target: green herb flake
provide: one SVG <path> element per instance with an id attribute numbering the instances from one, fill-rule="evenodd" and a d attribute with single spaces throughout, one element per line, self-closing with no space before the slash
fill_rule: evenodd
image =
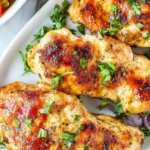
<path id="1" fill-rule="evenodd" d="M 118 9 L 118 7 L 114 5 L 115 6 L 112 6 L 111 10 L 113 13 L 117 13 Z"/>
<path id="2" fill-rule="evenodd" d="M 132 11 L 133 15 L 138 16 L 136 15 L 141 15 L 141 8 L 138 4 L 137 2 L 136 4 L 136 0 L 127 0 L 128 2 L 132 7 Z"/>
<path id="3" fill-rule="evenodd" d="M 75 50 L 73 53 L 73 55 L 77 55 L 79 53 Z"/>
<path id="4" fill-rule="evenodd" d="M 33 36 L 35 37 L 34 40 L 31 42 L 35 42 L 39 43 L 42 37 L 48 32 L 52 30 L 52 28 L 49 28 L 45 26 L 43 26 L 38 32 L 38 33 Z"/>
<path id="5" fill-rule="evenodd" d="M 0 144 L 4 143 L 3 142 L 3 140 L 0 136 Z"/>
<path id="6" fill-rule="evenodd" d="M 124 112 L 123 107 L 119 99 L 118 99 L 113 103 L 115 104 L 115 108 L 116 108 L 114 112 L 116 114 L 116 118 L 122 118 L 123 117 L 125 113 Z"/>
<path id="7" fill-rule="evenodd" d="M 50 16 L 51 19 L 53 23 L 53 29 L 58 29 L 62 28 L 66 26 L 66 19 L 68 15 L 68 9 L 70 5 L 68 1 L 69 0 L 64 0 L 62 4 L 62 7 L 60 7 L 57 3 L 54 8 L 54 12 L 52 16 Z"/>
<path id="8" fill-rule="evenodd" d="M 144 24 L 140 23 L 138 23 L 136 24 L 138 28 L 143 29 L 144 28 Z"/>
<path id="9" fill-rule="evenodd" d="M 47 131 L 46 130 L 41 128 L 38 134 L 38 138 L 47 138 Z"/>
<path id="10" fill-rule="evenodd" d="M 53 85 L 51 85 L 51 89 L 54 90 L 58 88 L 61 81 L 62 82 L 63 81 L 63 77 L 70 74 L 73 74 L 75 72 L 67 72 L 63 73 L 62 75 L 60 75 L 53 73 L 52 75 L 52 79 Z"/>
<path id="11" fill-rule="evenodd" d="M 116 71 L 116 66 L 112 63 L 101 63 L 97 66 L 100 68 L 100 74 L 103 78 L 102 84 L 103 86 L 107 86 L 108 82 L 111 80 L 111 76 L 114 71 Z"/>
<path id="12" fill-rule="evenodd" d="M 80 115 L 75 115 L 74 118 L 75 121 L 78 121 L 80 117 Z"/>
<path id="13" fill-rule="evenodd" d="M 145 39 L 149 39 L 150 37 L 150 33 L 146 33 L 144 34 L 143 34 L 142 38 Z"/>
<path id="14" fill-rule="evenodd" d="M 99 106 L 98 107 L 99 109 L 103 109 L 104 108 L 110 104 L 113 103 L 108 99 L 102 99 Z"/>
<path id="15" fill-rule="evenodd" d="M 84 148 L 84 150 L 89 150 L 88 146 L 90 145 L 90 141 L 89 141 Z"/>
<path id="16" fill-rule="evenodd" d="M 10 4 L 8 1 L 4 0 L 1 2 L 1 5 L 5 7 L 6 8 L 7 8 L 11 5 Z"/>
<path id="17" fill-rule="evenodd" d="M 86 60 L 81 58 L 80 61 L 80 65 L 83 69 L 86 68 Z"/>
<path id="18" fill-rule="evenodd" d="M 98 33 L 98 37 L 99 39 L 103 39 L 103 36 L 101 31 L 99 32 Z"/>
<path id="19" fill-rule="evenodd" d="M 79 134 L 77 133 L 73 134 L 63 133 L 62 135 L 63 149 L 66 148 L 70 148 L 73 143 L 74 143 L 74 138 Z"/>
<path id="20" fill-rule="evenodd" d="M 17 118 L 14 118 L 14 122 L 17 127 L 19 128 L 21 123 L 20 122 Z"/>
<path id="21" fill-rule="evenodd" d="M 55 102 L 56 101 L 51 101 L 53 100 L 49 101 L 46 105 L 45 103 L 44 108 L 43 108 L 38 111 L 42 114 L 49 114 L 50 112 L 51 107 Z"/>
<path id="22" fill-rule="evenodd" d="M 26 125 L 30 128 L 32 127 L 31 122 L 32 124 L 32 119 L 25 119 L 24 121 Z"/>
<path id="23" fill-rule="evenodd" d="M 140 129 L 144 134 L 146 137 L 150 136 L 150 131 L 145 127 L 141 127 Z"/>
<path id="24" fill-rule="evenodd" d="M 85 29 L 84 25 L 80 24 L 82 25 L 77 26 L 78 31 L 82 34 L 85 34 Z"/>

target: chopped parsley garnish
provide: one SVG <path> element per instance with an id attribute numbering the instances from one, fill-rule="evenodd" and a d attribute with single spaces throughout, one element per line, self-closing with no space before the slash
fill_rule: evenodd
<path id="1" fill-rule="evenodd" d="M 46 104 L 45 104 L 43 108 L 38 111 L 42 114 L 49 114 L 50 112 L 51 107 L 54 103 L 54 101 L 50 100 L 52 101 L 50 101 Z"/>
<path id="2" fill-rule="evenodd" d="M 106 107 L 111 104 L 113 104 L 115 109 L 114 112 L 116 116 L 116 118 L 121 118 L 125 115 L 122 104 L 121 104 L 119 99 L 118 99 L 114 102 L 108 99 L 102 99 L 99 106 L 97 107 L 100 109 L 102 109 Z"/>
<path id="3" fill-rule="evenodd" d="M 23 75 L 29 72 L 32 72 L 30 67 L 29 66 L 27 60 L 27 52 L 34 46 L 30 45 L 27 45 L 25 54 L 21 51 L 19 51 L 20 54 L 24 63 L 24 71 Z"/>
<path id="4" fill-rule="evenodd" d="M 41 128 L 38 134 L 38 138 L 47 138 L 47 131 L 46 130 Z"/>
<path id="5" fill-rule="evenodd" d="M 115 17 L 110 20 L 110 25 L 117 28 L 122 28 L 123 26 L 123 25 L 118 18 Z"/>
<path id="6" fill-rule="evenodd" d="M 3 142 L 3 140 L 0 136 L 0 144 L 4 143 Z"/>
<path id="7" fill-rule="evenodd" d="M 137 23 L 137 27 L 141 29 L 145 28 L 144 27 L 144 24 L 140 23 Z"/>
<path id="8" fill-rule="evenodd" d="M 150 136 L 150 131 L 145 127 L 141 127 L 140 129 L 144 134 L 146 137 L 149 136 Z"/>
<path id="9" fill-rule="evenodd" d="M 150 33 L 149 32 L 144 34 L 143 34 L 142 38 L 145 39 L 149 39 L 150 37 Z"/>
<path id="10" fill-rule="evenodd" d="M 20 121 L 16 118 L 14 118 L 14 122 L 17 127 L 19 128 L 20 126 Z"/>
<path id="11" fill-rule="evenodd" d="M 118 7 L 114 5 L 115 6 L 112 6 L 111 10 L 113 13 L 117 13 L 118 9 Z"/>
<path id="12" fill-rule="evenodd" d="M 82 34 L 85 34 L 85 29 L 84 25 L 80 24 L 82 25 L 77 26 L 78 31 Z"/>
<path id="13" fill-rule="evenodd" d="M 30 128 L 32 127 L 31 122 L 32 124 L 32 119 L 25 119 L 24 121 L 26 125 Z"/>
<path id="14" fill-rule="evenodd" d="M 78 121 L 80 117 L 80 115 L 75 115 L 74 118 L 75 121 Z"/>
<path id="15" fill-rule="evenodd" d="M 74 138 L 79 134 L 77 133 L 72 134 L 64 133 L 62 135 L 63 148 L 62 146 L 63 150 L 65 148 L 70 148 L 73 143 L 74 143 Z"/>
<path id="16" fill-rule="evenodd" d="M 148 58 L 150 59 L 150 51 L 147 51 L 144 55 Z"/>
<path id="17" fill-rule="evenodd" d="M 54 12 L 52 16 L 50 17 L 53 23 L 53 29 L 58 29 L 62 28 L 66 26 L 66 19 L 68 15 L 68 9 L 70 5 L 68 1 L 69 0 L 64 0 L 62 4 L 62 7 L 60 7 L 57 3 L 54 8 Z"/>
<path id="18" fill-rule="evenodd" d="M 75 72 L 67 72 L 63 73 L 62 75 L 60 75 L 53 73 L 52 75 L 53 79 L 52 77 L 53 85 L 52 84 L 51 89 L 55 90 L 56 89 L 59 87 L 60 82 L 64 81 L 63 80 L 63 77 L 70 74 L 73 74 Z"/>
<path id="19" fill-rule="evenodd" d="M 0 2 L 2 6 L 5 6 L 3 7 L 7 8 L 11 5 L 10 4 L 8 1 L 4 0 L 1 2 Z"/>
<path id="20" fill-rule="evenodd" d="M 80 60 L 80 65 L 83 69 L 86 68 L 86 60 L 82 58 Z"/>
<path id="21" fill-rule="evenodd" d="M 31 42 L 37 41 L 37 43 L 39 43 L 42 37 L 48 32 L 52 30 L 52 28 L 49 28 L 45 26 L 43 26 L 38 32 L 38 33 L 34 35 L 35 39 Z"/>
<path id="22" fill-rule="evenodd" d="M 99 32 L 98 33 L 98 37 L 99 39 L 103 39 L 103 35 L 101 31 Z"/>
<path id="23" fill-rule="evenodd" d="M 107 86 L 108 82 L 111 80 L 111 76 L 114 71 L 116 71 L 116 66 L 112 63 L 100 63 L 98 66 L 100 70 L 100 73 L 103 78 L 102 84 L 103 86 Z"/>
<path id="24" fill-rule="evenodd" d="M 78 52 L 75 50 L 73 53 L 73 55 L 77 55 Z"/>
<path id="25" fill-rule="evenodd" d="M 132 11 L 133 15 L 138 16 L 136 15 L 141 15 L 141 11 L 140 8 L 141 8 L 138 4 L 137 2 L 136 4 L 136 0 L 127 0 L 128 2 L 132 7 Z"/>
<path id="26" fill-rule="evenodd" d="M 72 34 L 76 34 L 76 30 L 72 29 L 68 29 L 70 30 Z"/>
<path id="27" fill-rule="evenodd" d="M 104 108 L 110 104 L 113 103 L 108 99 L 104 99 L 102 100 L 101 101 L 101 102 L 99 106 L 98 107 L 99 109 L 103 109 Z"/>

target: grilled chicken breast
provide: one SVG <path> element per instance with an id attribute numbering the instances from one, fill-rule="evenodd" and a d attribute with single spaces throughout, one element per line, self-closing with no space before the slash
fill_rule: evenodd
<path id="1" fill-rule="evenodd" d="M 71 18 L 74 23 L 80 23 L 85 25 L 90 31 L 95 32 L 103 31 L 108 34 L 111 35 L 115 35 L 115 37 L 126 43 L 130 45 L 144 47 L 150 47 L 150 14 L 150 2 L 147 0 L 143 1 L 137 0 L 133 1 L 125 0 L 74 0 L 73 4 L 72 5 L 69 10 L 69 13 Z"/>
<path id="2" fill-rule="evenodd" d="M 29 85 L 22 83 L 16 82 L 0 89 L 0 135 L 2 139 L 8 150 L 59 150 L 63 149 L 70 150 L 81 150 L 85 149 L 94 150 L 102 150 L 106 149 L 111 150 L 139 150 L 141 146 L 144 137 L 142 132 L 138 128 L 126 126 L 119 121 L 107 116 L 97 116 L 98 120 L 86 110 L 75 96 L 68 95 L 60 92 L 51 90 L 49 86 L 39 83 L 35 85 Z"/>
<path id="3" fill-rule="evenodd" d="M 63 29 L 59 30 L 51 31 L 44 36 L 42 40 L 31 49 L 28 53 L 28 63 L 34 73 L 38 74 L 41 78 L 43 82 L 50 84 L 52 88 L 57 88 L 62 91 L 68 93 L 75 95 L 81 95 L 79 94 L 88 95 L 92 97 L 107 98 L 115 101 L 118 99 L 120 99 L 124 109 L 126 112 L 135 113 L 139 113 L 144 112 L 150 110 L 150 60 L 143 56 L 133 54 L 130 47 L 123 43 L 110 37 L 105 37 L 101 40 L 92 35 L 78 36 L 72 35 L 68 29 Z"/>

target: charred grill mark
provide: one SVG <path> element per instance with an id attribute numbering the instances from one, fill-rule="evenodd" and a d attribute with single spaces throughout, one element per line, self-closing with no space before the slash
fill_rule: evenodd
<path id="1" fill-rule="evenodd" d="M 80 64 L 80 60 L 81 58 L 85 60 L 86 60 L 86 64 L 88 64 L 88 60 L 92 59 L 92 52 L 94 48 L 94 46 L 89 42 L 84 42 L 80 40 L 70 41 L 68 38 L 61 35 L 58 35 L 53 37 L 53 40 L 56 46 L 57 43 L 61 45 L 62 46 L 58 46 L 59 48 L 59 50 L 53 50 L 51 49 L 52 52 L 47 53 L 47 46 L 42 50 L 38 50 L 38 53 L 40 53 L 40 60 L 45 68 L 46 72 L 45 73 L 45 77 L 50 78 L 53 71 L 52 70 L 53 67 L 55 71 L 60 66 L 62 66 L 63 65 L 71 68 L 74 72 L 77 78 L 77 82 L 80 84 L 86 84 L 95 85 L 93 84 L 98 78 L 98 66 L 97 68 L 96 64 L 86 65 L 89 66 L 84 69 L 82 68 Z M 75 50 L 77 53 L 75 56 L 73 53 Z M 64 79 L 65 81 L 65 76 Z"/>
<path id="2" fill-rule="evenodd" d="M 95 132 L 96 130 L 96 128 L 94 124 L 90 122 L 88 123 L 84 123 L 83 125 L 83 129 L 80 131 L 87 132 L 89 135 Z"/>
<path id="3" fill-rule="evenodd" d="M 136 99 L 137 99 L 146 100 L 144 101 L 150 100 L 150 80 L 148 79 L 143 80 L 145 79 L 137 79 L 132 77 L 130 80 L 130 82 L 131 86 L 134 91 L 134 92 Z"/>

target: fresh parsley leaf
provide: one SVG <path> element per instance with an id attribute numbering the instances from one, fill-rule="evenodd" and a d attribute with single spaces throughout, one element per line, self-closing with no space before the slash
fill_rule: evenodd
<path id="1" fill-rule="evenodd" d="M 149 136 L 150 136 L 150 131 L 145 127 L 141 127 L 140 129 L 144 134 L 146 137 Z"/>
<path id="2" fill-rule="evenodd" d="M 75 121 L 78 121 L 80 117 L 80 115 L 75 115 L 74 118 Z"/>
<path id="3" fill-rule="evenodd" d="M 118 19 L 114 17 L 114 19 L 113 17 L 110 21 L 110 25 L 114 27 L 121 28 L 123 27 L 123 24 L 118 20 L 120 19 Z"/>
<path id="4" fill-rule="evenodd" d="M 101 31 L 99 32 L 98 33 L 98 37 L 99 39 L 103 39 L 103 35 Z"/>
<path id="5" fill-rule="evenodd" d="M 16 118 L 14 118 L 14 122 L 17 127 L 19 128 L 20 126 L 20 121 Z"/>
<path id="6" fill-rule="evenodd" d="M 119 30 L 118 28 L 114 27 L 109 27 L 111 28 L 107 28 L 106 30 L 108 34 L 112 36 L 116 34 Z"/>
<path id="7" fill-rule="evenodd" d="M 100 73 L 103 78 L 102 84 L 103 86 L 107 86 L 108 82 L 111 80 L 111 76 L 114 71 L 116 71 L 116 66 L 112 63 L 100 63 L 98 66 L 100 70 Z"/>
<path id="8" fill-rule="evenodd" d="M 1 5 L 5 7 L 6 8 L 7 8 L 11 5 L 10 4 L 8 1 L 4 0 L 1 2 Z"/>
<path id="9" fill-rule="evenodd" d="M 111 9 L 111 10 L 113 13 L 117 13 L 118 9 L 118 7 L 114 5 L 113 5 Z"/>
<path id="10" fill-rule="evenodd" d="M 23 75 L 29 72 L 32 72 L 31 69 L 28 64 L 27 59 L 27 52 L 34 46 L 30 45 L 27 45 L 26 49 L 26 53 L 25 54 L 21 51 L 19 51 L 19 53 L 21 56 L 24 63 L 24 71 Z"/>
<path id="11" fill-rule="evenodd" d="M 150 33 L 148 32 L 144 34 L 143 34 L 142 38 L 145 39 L 149 39 L 150 37 Z"/>
<path id="12" fill-rule="evenodd" d="M 4 143 L 3 142 L 3 140 L 0 136 L 0 144 Z"/>
<path id="13" fill-rule="evenodd" d="M 76 30 L 72 29 L 68 29 L 72 32 L 71 33 L 75 35 L 76 34 Z"/>
<path id="14" fill-rule="evenodd" d="M 148 51 L 144 54 L 147 58 L 149 58 L 150 60 L 150 50 Z"/>
<path id="15" fill-rule="evenodd" d="M 110 104 L 113 103 L 108 99 L 102 99 L 99 106 L 98 107 L 99 109 L 103 109 L 104 108 Z"/>
<path id="16" fill-rule="evenodd" d="M 32 124 L 32 119 L 25 119 L 24 121 L 29 128 L 31 128 L 32 127 L 31 122 Z"/>
<path id="17" fill-rule="evenodd" d="M 83 69 L 86 68 L 86 60 L 82 58 L 80 60 L 80 65 Z"/>
<path id="18" fill-rule="evenodd" d="M 41 128 L 38 134 L 38 138 L 47 138 L 47 131 L 46 130 Z"/>
<path id="19" fill-rule="evenodd" d="M 85 28 L 83 24 L 82 24 L 78 26 L 77 27 L 78 31 L 82 34 L 85 34 Z"/>
<path id="20" fill-rule="evenodd" d="M 136 4 L 136 0 L 127 0 L 128 2 L 132 7 L 132 11 L 133 15 L 137 16 L 135 15 L 141 15 L 141 11 L 140 8 L 141 8 L 138 4 L 137 2 Z"/>
<path id="21" fill-rule="evenodd" d="M 144 24 L 140 23 L 138 23 L 136 24 L 138 28 L 143 29 L 144 28 Z"/>
<path id="22" fill-rule="evenodd" d="M 116 109 L 115 109 L 114 113 L 116 114 L 116 118 L 122 118 L 124 115 L 125 114 L 123 108 L 122 104 L 121 104 L 119 99 L 118 98 L 116 102 L 114 102 L 114 104 Z"/>
<path id="23" fill-rule="evenodd" d="M 72 74 L 75 72 L 66 72 L 61 75 L 58 75 L 54 73 L 52 75 L 53 79 L 52 77 L 53 85 L 52 84 L 51 89 L 55 90 L 56 89 L 59 87 L 60 82 L 64 81 L 63 80 L 63 77 L 66 75 Z"/>
<path id="24" fill-rule="evenodd" d="M 38 32 L 38 33 L 34 35 L 35 39 L 31 42 L 35 42 L 35 40 L 38 44 L 39 43 L 42 37 L 48 32 L 52 30 L 52 28 L 49 28 L 45 26 L 43 26 Z"/>
<path id="25" fill-rule="evenodd" d="M 49 101 L 46 105 L 45 103 L 44 108 L 43 108 L 38 111 L 42 114 L 49 114 L 51 107 L 54 103 L 56 101 L 51 101 L 53 100 Z"/>
<path id="26" fill-rule="evenodd" d="M 78 134 L 79 133 L 73 134 L 63 133 L 62 135 L 63 149 L 66 148 L 70 148 L 73 143 L 74 143 L 74 139 Z"/>
<path id="27" fill-rule="evenodd" d="M 73 55 L 77 55 L 79 53 L 75 50 L 73 53 Z"/>
<path id="28" fill-rule="evenodd" d="M 53 15 L 50 17 L 53 23 L 53 29 L 58 29 L 62 28 L 66 26 L 66 19 L 68 15 L 68 9 L 70 5 L 68 1 L 69 0 L 64 0 L 62 4 L 62 9 L 57 3 L 55 6 Z"/>

